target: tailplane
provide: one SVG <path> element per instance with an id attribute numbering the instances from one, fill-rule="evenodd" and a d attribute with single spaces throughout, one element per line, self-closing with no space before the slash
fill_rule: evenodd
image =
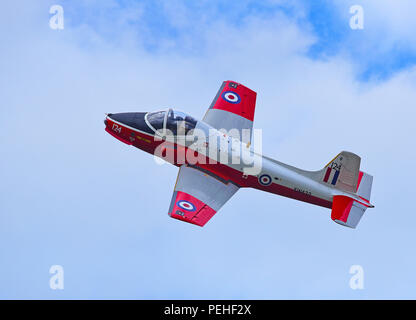
<path id="1" fill-rule="evenodd" d="M 364 213 L 368 206 L 363 205 L 362 203 L 358 202 L 351 198 L 344 196 L 334 196 L 332 206 L 331 219 L 335 222 L 341 225 L 352 228 L 356 228 Z"/>

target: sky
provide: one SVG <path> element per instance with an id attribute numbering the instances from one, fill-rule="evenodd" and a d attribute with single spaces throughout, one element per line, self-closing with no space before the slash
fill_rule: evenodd
<path id="1" fill-rule="evenodd" d="M 0 192 L 0 299 L 416 299 L 416 260 L 414 253 L 416 216 L 412 204 L 415 176 L 414 126 L 416 93 L 416 3 L 410 0 L 262 1 L 109 1 L 5 1 L 0 4 L 0 109 L 1 182 Z M 157 165 L 151 155 L 120 143 L 105 132 L 103 121 L 105 112 L 151 111 L 170 106 L 202 118 L 223 80 L 239 81 L 258 93 L 254 127 L 263 131 L 263 153 L 280 161 L 308 170 L 318 170 L 343 149 L 361 155 L 361 168 L 374 176 L 371 201 L 376 207 L 367 211 L 356 230 L 337 225 L 330 218 L 330 210 L 251 189 L 240 189 L 204 228 L 169 218 L 167 214 L 178 169 L 171 165 Z M 49 285 L 52 265 L 61 265 L 64 271 L 64 290 L 52 290 Z M 64 29 L 50 29 L 51 5 L 61 5 L 64 11 Z M 364 11 L 364 29 L 350 29 L 351 5 L 361 5 Z M 350 286 L 350 267 L 360 265 L 364 273 L 364 289 L 354 290 Z"/>

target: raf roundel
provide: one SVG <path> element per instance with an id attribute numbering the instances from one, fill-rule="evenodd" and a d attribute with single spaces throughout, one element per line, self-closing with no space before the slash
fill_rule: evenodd
<path id="1" fill-rule="evenodd" d="M 195 211 L 196 209 L 195 205 L 188 201 L 184 200 L 181 200 L 177 202 L 177 205 L 181 208 L 188 211 Z"/>
<path id="2" fill-rule="evenodd" d="M 241 100 L 240 96 L 236 93 L 231 91 L 227 91 L 222 94 L 223 99 L 227 101 L 228 102 L 236 104 L 240 102 Z"/>
<path id="3" fill-rule="evenodd" d="M 258 179 L 259 183 L 264 186 L 267 186 L 271 184 L 272 182 L 272 180 L 270 176 L 266 174 L 261 175 Z"/>

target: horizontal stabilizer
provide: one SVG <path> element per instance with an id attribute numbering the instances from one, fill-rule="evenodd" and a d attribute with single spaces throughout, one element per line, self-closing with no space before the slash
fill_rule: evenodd
<path id="1" fill-rule="evenodd" d="M 355 201 L 351 198 L 344 196 L 334 196 L 332 208 L 331 219 L 335 221 L 335 222 L 344 226 L 352 228 L 356 228 L 367 207 Z"/>

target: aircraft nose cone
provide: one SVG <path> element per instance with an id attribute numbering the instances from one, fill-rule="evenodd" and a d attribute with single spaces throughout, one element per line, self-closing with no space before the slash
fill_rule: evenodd
<path id="1" fill-rule="evenodd" d="M 106 127 L 108 123 L 107 118 L 108 117 L 109 117 L 113 114 L 109 113 L 105 113 L 106 118 L 104 119 L 104 123 Z"/>
<path id="2" fill-rule="evenodd" d="M 108 114 L 107 117 L 122 124 L 138 130 L 150 133 L 152 133 L 152 131 L 147 125 L 144 119 L 146 114 L 146 112 L 127 112 L 125 113 L 120 113 Z"/>

